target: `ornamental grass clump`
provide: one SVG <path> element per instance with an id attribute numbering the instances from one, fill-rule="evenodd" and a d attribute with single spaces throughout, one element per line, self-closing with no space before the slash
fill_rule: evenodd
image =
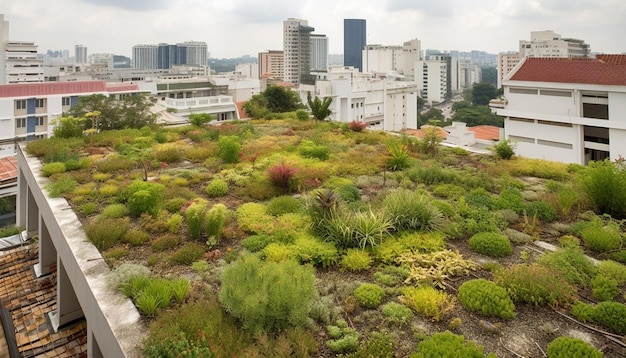
<path id="1" fill-rule="evenodd" d="M 278 263 L 263 261 L 255 256 L 246 256 L 225 267 L 222 275 L 219 299 L 226 311 L 241 321 L 244 327 L 252 332 L 265 331 L 278 331 L 290 327 L 300 327 L 306 324 L 311 303 L 316 294 L 315 279 L 313 268 L 309 266 L 303 266 L 293 260 L 286 260 Z"/>
<path id="2" fill-rule="evenodd" d="M 511 319 L 515 317 L 515 307 L 513 302 L 505 289 L 497 285 L 493 282 L 482 279 L 476 279 L 465 282 L 459 288 L 457 298 L 464 307 L 469 310 L 480 314 L 487 317 L 495 317 L 507 320 Z"/>
<path id="3" fill-rule="evenodd" d="M 542 306 L 546 305 L 554 307 L 560 307 L 567 306 L 576 300 L 576 288 L 567 282 L 560 271 L 551 269 L 537 264 L 528 265 L 524 264 L 514 265 L 506 269 L 496 271 L 495 276 L 495 282 L 500 286 L 505 288 L 514 302 L 522 302 L 531 304 L 537 306 Z"/>
<path id="4" fill-rule="evenodd" d="M 411 230 L 436 230 L 442 228 L 444 223 L 443 217 L 437 208 L 430 204 L 430 198 L 423 194 L 404 189 L 399 189 L 387 195 L 382 202 L 382 210 L 390 218 L 392 226 L 396 231 Z"/>
<path id="5" fill-rule="evenodd" d="M 509 255 L 512 253 L 512 246 L 509 240 L 506 236 L 499 233 L 491 232 L 484 232 L 473 235 L 469 240 L 469 246 L 474 251 L 486 255 L 496 257 L 501 257 Z"/>

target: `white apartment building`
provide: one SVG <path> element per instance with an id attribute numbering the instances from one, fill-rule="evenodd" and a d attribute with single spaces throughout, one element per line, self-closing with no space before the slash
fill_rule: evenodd
<path id="1" fill-rule="evenodd" d="M 498 59 L 497 75 L 498 88 L 500 88 L 503 80 L 506 76 L 523 58 L 528 57 L 562 58 L 589 57 L 590 53 L 590 46 L 581 39 L 565 38 L 551 30 L 543 31 L 531 31 L 531 41 L 523 40 L 519 40 L 519 51 L 516 53 L 503 53 L 499 54 Z"/>
<path id="2" fill-rule="evenodd" d="M 133 68 L 142 69 L 158 69 L 158 45 L 141 44 L 133 46 L 132 51 L 132 62 Z"/>
<path id="3" fill-rule="evenodd" d="M 384 46 L 376 44 L 366 46 L 363 50 L 363 72 L 396 73 L 404 76 L 409 79 L 413 79 L 415 62 L 423 59 L 421 47 L 421 41 L 417 39 L 413 39 L 403 43 L 403 45 L 391 46 Z"/>
<path id="4" fill-rule="evenodd" d="M 367 123 L 373 128 L 396 132 L 406 129 L 417 129 L 417 105 L 418 87 L 414 82 L 400 81 L 377 77 L 371 74 L 361 73 L 355 67 L 331 66 L 327 72 L 318 74 L 315 85 L 300 86 L 300 95 L 304 103 L 306 103 L 308 93 L 321 98 L 332 97 L 330 120 L 345 122 L 360 121 Z"/>
<path id="5" fill-rule="evenodd" d="M 458 59 L 452 57 L 443 53 L 438 55 L 430 55 L 424 60 L 415 62 L 416 75 L 415 76 L 422 97 L 427 103 L 432 104 L 440 103 L 451 97 L 460 90 L 460 75 L 461 71 Z"/>
<path id="6" fill-rule="evenodd" d="M 25 41 L 11 41 L 9 38 L 9 21 L 4 20 L 4 15 L 0 13 L 0 84 L 15 83 L 44 82 L 43 60 L 37 58 L 37 50 L 38 46 L 33 42 Z"/>
<path id="7" fill-rule="evenodd" d="M 207 43 L 202 41 L 186 41 L 181 44 L 178 44 L 178 47 L 184 48 L 186 60 L 185 64 L 192 66 L 208 66 L 208 56 Z"/>
<path id="8" fill-rule="evenodd" d="M 108 83 L 104 81 L 83 81 L 81 82 L 57 82 L 10 84 L 0 85 L 0 157 L 15 155 L 16 144 L 21 141 L 39 138 L 46 138 L 52 134 L 54 120 L 60 117 L 77 103 L 79 97 L 93 94 L 116 95 L 140 92 L 137 85 Z"/>
<path id="9" fill-rule="evenodd" d="M 78 64 L 86 64 L 88 60 L 87 49 L 88 48 L 82 45 L 75 45 L 75 63 Z"/>
<path id="10" fill-rule="evenodd" d="M 242 76 L 248 79 L 254 79 L 258 80 L 259 76 L 259 68 L 257 64 L 255 63 L 239 63 L 235 65 L 235 67 L 234 74 Z"/>
<path id="11" fill-rule="evenodd" d="M 328 45 L 329 47 L 328 38 L 326 35 L 316 34 L 311 34 L 310 39 L 310 71 L 323 71 L 327 70 L 328 66 Z"/>
<path id="12" fill-rule="evenodd" d="M 537 58 L 527 57 L 503 80 L 504 100 L 496 114 L 505 116 L 504 129 L 506 139 L 516 143 L 516 153 L 521 156 L 543 159 L 567 163 L 587 164 L 591 160 L 615 159 L 626 156 L 626 55 L 599 55 L 596 59 L 574 58 Z"/>
<path id="13" fill-rule="evenodd" d="M 303 83 L 311 82 L 312 80 L 310 73 L 310 52 L 311 48 L 310 37 L 315 28 L 308 26 L 308 21 L 292 18 L 290 18 L 283 22 L 283 47 L 284 55 L 283 80 L 296 85 Z"/>

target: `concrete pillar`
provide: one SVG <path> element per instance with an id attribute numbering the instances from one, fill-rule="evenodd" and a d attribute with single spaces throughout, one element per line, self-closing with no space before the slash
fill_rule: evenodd
<path id="1" fill-rule="evenodd" d="M 36 233 L 38 233 L 39 219 L 39 208 L 29 187 L 27 191 L 26 224 L 26 229 L 29 238 Z"/>
<path id="2" fill-rule="evenodd" d="M 88 324 L 87 331 L 87 335 L 88 339 L 87 344 L 87 351 L 88 357 L 95 358 L 104 358 L 104 356 L 101 351 L 99 346 L 92 329 L 91 330 Z"/>
<path id="3" fill-rule="evenodd" d="M 42 216 L 39 223 L 39 239 L 38 243 L 39 261 L 34 267 L 35 276 L 39 278 L 40 277 L 50 274 L 52 268 L 57 262 L 57 252 L 47 227 Z"/>
<path id="4" fill-rule="evenodd" d="M 76 320 L 84 317 L 84 315 L 69 277 L 61 260 L 57 259 L 57 297 L 56 301 L 57 307 L 56 311 L 50 313 L 49 318 L 55 332 L 61 327 Z"/>
<path id="5" fill-rule="evenodd" d="M 27 195 L 28 187 L 26 179 L 21 171 L 19 171 L 18 178 L 18 189 L 16 201 L 16 226 L 21 227 L 26 227 L 27 199 Z"/>

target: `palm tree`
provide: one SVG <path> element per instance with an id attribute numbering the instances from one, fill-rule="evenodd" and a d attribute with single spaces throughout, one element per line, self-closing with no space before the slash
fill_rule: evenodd
<path id="1" fill-rule="evenodd" d="M 332 102 L 332 97 L 326 97 L 322 100 L 317 96 L 313 100 L 310 92 L 308 92 L 307 99 L 308 104 L 314 117 L 319 120 L 323 120 L 327 118 L 332 112 L 329 107 Z"/>

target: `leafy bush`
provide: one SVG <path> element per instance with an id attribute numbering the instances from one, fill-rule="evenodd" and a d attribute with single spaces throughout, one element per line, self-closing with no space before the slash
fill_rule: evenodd
<path id="1" fill-rule="evenodd" d="M 175 213 L 180 212 L 181 208 L 184 206 L 187 201 L 185 198 L 178 197 L 169 200 L 165 203 L 164 207 L 167 211 L 171 213 Z"/>
<path id="2" fill-rule="evenodd" d="M 264 234 L 260 234 L 254 235 L 249 236 L 242 241 L 242 246 L 251 252 L 257 252 L 262 250 L 268 245 L 274 241 L 271 235 Z"/>
<path id="3" fill-rule="evenodd" d="M 558 218 L 558 214 L 555 208 L 545 201 L 541 200 L 535 201 L 527 204 L 525 210 L 527 215 L 532 217 L 536 217 L 541 220 L 547 222 L 552 222 Z"/>
<path id="4" fill-rule="evenodd" d="M 301 156 L 308 158 L 315 158 L 323 161 L 328 159 L 330 156 L 330 151 L 328 147 L 323 145 L 317 145 L 313 142 L 309 140 L 304 140 L 299 144 L 297 149 Z"/>
<path id="5" fill-rule="evenodd" d="M 360 192 L 357 186 L 353 184 L 340 185 L 336 190 L 337 195 L 339 196 L 341 200 L 347 203 L 357 202 L 357 201 L 361 200 Z"/>
<path id="6" fill-rule="evenodd" d="M 372 259 L 368 252 L 360 249 L 348 249 L 346 253 L 342 258 L 341 262 L 341 266 L 345 269 L 352 271 L 362 271 L 367 270 L 371 267 Z"/>
<path id="7" fill-rule="evenodd" d="M 626 305 L 615 302 L 605 301 L 607 302 L 601 302 L 596 305 L 593 312 L 593 320 L 597 323 L 609 329 L 614 333 L 622 335 L 626 334 Z"/>
<path id="8" fill-rule="evenodd" d="M 379 306 L 383 299 L 385 295 L 385 291 L 379 286 L 375 284 L 368 283 L 364 283 L 354 290 L 354 295 L 358 303 L 362 306 L 368 308 L 375 308 Z"/>
<path id="9" fill-rule="evenodd" d="M 506 288 L 511 298 L 515 302 L 523 302 L 532 304 L 536 306 L 548 305 L 553 306 L 566 306 L 575 301 L 576 289 L 565 280 L 560 271 L 554 271 L 544 266 L 536 265 L 514 265 L 504 270 L 498 270 L 495 274 L 495 282 L 502 287 Z"/>
<path id="10" fill-rule="evenodd" d="M 401 324 L 405 324 L 409 323 L 412 319 L 414 315 L 412 310 L 408 307 L 402 304 L 395 302 L 389 302 L 382 306 L 381 311 L 383 315 L 389 322 L 394 323 Z"/>
<path id="11" fill-rule="evenodd" d="M 474 279 L 464 283 L 459 287 L 458 294 L 458 298 L 461 304 L 467 309 L 473 312 L 476 312 L 488 317 L 495 317 L 507 320 L 514 318 L 515 314 L 515 307 L 513 302 L 505 289 L 490 281 L 482 279 Z"/>
<path id="12" fill-rule="evenodd" d="M 514 154 L 514 145 L 510 141 L 505 139 L 506 140 L 500 140 L 495 144 L 493 145 L 492 150 L 496 158 L 508 160 L 512 158 Z"/>
<path id="13" fill-rule="evenodd" d="M 111 204 L 104 208 L 101 214 L 102 218 L 121 218 L 127 216 L 129 212 L 125 205 L 117 203 L 118 204 Z"/>
<path id="14" fill-rule="evenodd" d="M 586 170 L 582 171 L 582 188 L 591 202 L 599 212 L 608 214 L 615 218 L 621 219 L 626 218 L 626 171 L 622 163 L 617 163 L 611 162 L 608 158 L 602 161 L 591 162 Z"/>
<path id="15" fill-rule="evenodd" d="M 600 301 L 611 301 L 619 294 L 620 290 L 618 286 L 617 281 L 613 279 L 606 276 L 599 275 L 593 279 L 591 283 L 592 287 L 592 293 L 593 297 Z"/>
<path id="16" fill-rule="evenodd" d="M 216 197 L 220 197 L 226 195 L 228 191 L 228 185 L 225 180 L 218 179 L 214 179 L 207 185 L 206 190 L 207 195 L 212 198 Z"/>
<path id="17" fill-rule="evenodd" d="M 526 205 L 520 190 L 516 188 L 506 188 L 500 192 L 499 196 L 495 199 L 494 203 L 495 209 L 511 209 L 520 214 L 524 209 Z"/>
<path id="18" fill-rule="evenodd" d="M 602 358 L 603 354 L 598 350 L 588 343 L 578 338 L 564 336 L 560 336 L 549 343 L 547 347 L 547 358 Z"/>
<path id="19" fill-rule="evenodd" d="M 219 296 L 219 300 L 227 311 L 235 317 L 240 319 L 244 327 L 252 331 L 274 331 L 293 326 L 303 326 L 306 322 L 312 300 L 316 294 L 314 273 L 312 267 L 302 266 L 293 260 L 288 260 L 278 263 L 261 261 L 257 256 L 246 256 L 241 259 L 225 267 L 222 276 L 222 284 Z"/>
<path id="20" fill-rule="evenodd" d="M 460 336 L 447 331 L 444 332 L 436 333 L 418 344 L 417 351 L 410 355 L 411 358 L 430 358 L 441 357 L 450 358 L 454 357 L 475 358 L 484 358 L 484 346 L 478 346 L 472 341 L 465 341 L 464 336 Z M 495 354 L 489 353 L 486 358 L 496 358 Z"/>
<path id="21" fill-rule="evenodd" d="M 164 187 L 162 184 L 139 181 L 135 181 L 129 185 L 126 190 L 125 195 L 128 201 L 128 207 L 131 214 L 136 217 L 140 216 L 143 213 L 148 213 L 154 216 L 158 214 L 161 209 L 163 198 Z"/>
<path id="22" fill-rule="evenodd" d="M 360 121 L 353 120 L 348 124 L 348 128 L 350 131 L 357 132 L 361 132 L 368 127 L 368 124 L 364 122 Z"/>
<path id="23" fill-rule="evenodd" d="M 326 269 L 336 264 L 339 255 L 333 243 L 323 242 L 312 236 L 304 235 L 296 239 L 291 249 L 294 257 L 298 259 L 302 263 L 312 263 L 316 266 Z"/>
<path id="24" fill-rule="evenodd" d="M 173 248 L 179 245 L 180 241 L 178 237 L 174 235 L 165 235 L 151 241 L 151 248 L 153 252 L 162 252 Z"/>
<path id="25" fill-rule="evenodd" d="M 206 213 L 205 224 L 205 231 L 208 238 L 207 244 L 210 246 L 214 246 L 220 243 L 222 231 L 227 217 L 227 207 L 223 204 L 217 203 Z"/>
<path id="26" fill-rule="evenodd" d="M 269 244 L 263 249 L 263 253 L 266 260 L 270 262 L 281 262 L 286 260 L 292 258 L 293 254 L 291 250 L 291 246 L 278 242 L 274 242 Z"/>
<path id="27" fill-rule="evenodd" d="M 129 244 L 133 246 L 141 246 L 150 239 L 150 235 L 146 232 L 141 230 L 134 229 L 130 229 L 122 236 L 122 241 Z"/>
<path id="28" fill-rule="evenodd" d="M 201 236 L 205 221 L 205 213 L 207 209 L 207 201 L 203 199 L 198 198 L 193 201 L 187 208 L 185 211 L 185 216 L 187 223 L 188 233 L 191 238 L 198 238 Z"/>
<path id="29" fill-rule="evenodd" d="M 202 258 L 206 250 L 204 246 L 198 243 L 194 242 L 190 242 L 185 244 L 180 248 L 170 257 L 170 261 L 175 264 L 184 265 L 190 265 L 194 262 Z"/>
<path id="30" fill-rule="evenodd" d="M 46 186 L 49 196 L 53 198 L 56 197 L 60 197 L 67 193 L 72 192 L 79 184 L 73 179 L 69 177 L 62 177 L 55 181 L 50 183 Z"/>
<path id="31" fill-rule="evenodd" d="M 587 286 L 591 280 L 593 276 L 597 273 L 597 269 L 591 260 L 589 260 L 581 249 L 577 248 L 568 248 L 542 254 L 538 262 L 540 265 L 545 266 L 552 270 L 560 271 L 565 279 L 572 285 Z"/>
<path id="32" fill-rule="evenodd" d="M 580 234 L 586 247 L 597 252 L 604 252 L 617 249 L 621 247 L 622 236 L 621 238 L 619 227 L 611 222 L 605 226 L 600 219 L 594 219 L 591 223 L 581 230 Z"/>
<path id="33" fill-rule="evenodd" d="M 352 328 L 332 326 L 328 326 L 327 328 L 329 335 L 332 339 L 331 339 L 326 342 L 326 346 L 334 353 L 339 354 L 351 352 L 355 351 L 358 347 L 358 343 L 360 335 L 357 331 Z"/>
<path id="34" fill-rule="evenodd" d="M 579 320 L 584 323 L 593 322 L 594 307 L 592 305 L 583 303 L 582 302 L 578 302 L 571 306 L 570 310 L 573 316 Z"/>
<path id="35" fill-rule="evenodd" d="M 394 349 L 398 342 L 398 338 L 396 334 L 383 332 L 372 332 L 370 336 L 362 342 L 357 351 L 350 355 L 351 358 L 367 358 L 371 357 L 384 358 L 394 358 Z"/>
<path id="36" fill-rule="evenodd" d="M 598 265 L 598 275 L 608 277 L 615 280 L 620 286 L 626 283 L 626 266 L 617 262 L 610 260 L 602 260 Z"/>
<path id="37" fill-rule="evenodd" d="M 221 160 L 225 163 L 235 163 L 239 162 L 239 155 L 242 147 L 238 136 L 220 136 L 218 140 L 219 152 L 219 156 Z"/>
<path id="38" fill-rule="evenodd" d="M 512 252 L 512 247 L 508 238 L 504 235 L 492 232 L 484 232 L 473 235 L 469 240 L 469 244 L 471 249 L 476 252 L 490 256 L 499 257 L 510 255 Z"/>
<path id="39" fill-rule="evenodd" d="M 367 247 L 374 247 L 381 243 L 388 233 L 392 226 L 384 213 L 376 213 L 371 210 L 362 212 L 336 211 L 332 211 L 329 216 L 318 223 L 318 230 L 323 238 L 327 241 L 335 243 L 338 247 L 345 248 L 357 247 L 364 249 Z"/>
<path id="40" fill-rule="evenodd" d="M 388 150 L 390 157 L 387 166 L 390 170 L 394 171 L 401 170 L 406 168 L 410 166 L 411 161 L 411 157 L 407 146 L 403 144 L 397 143 L 393 143 L 388 146 Z"/>
<path id="41" fill-rule="evenodd" d="M 297 169 L 284 162 L 282 162 L 279 164 L 271 166 L 267 169 L 267 173 L 270 180 L 272 184 L 279 188 L 284 189 L 291 189 Z"/>
<path id="42" fill-rule="evenodd" d="M 63 173 L 66 171 L 66 167 L 64 163 L 60 162 L 51 162 L 53 163 L 44 164 L 41 169 L 41 173 L 44 177 L 48 177 L 53 175 L 56 174 Z"/>
<path id="43" fill-rule="evenodd" d="M 107 250 L 117 243 L 128 229 L 130 224 L 128 218 L 120 219 L 100 218 L 92 223 L 85 226 L 85 232 L 90 242 L 91 242 L 101 251 Z"/>
<path id="44" fill-rule="evenodd" d="M 439 210 L 430 204 L 430 198 L 422 194 L 404 189 L 400 189 L 389 194 L 385 197 L 382 203 L 382 210 L 391 219 L 393 227 L 398 231 L 405 230 L 436 230 L 443 226 L 444 220 Z"/>
<path id="45" fill-rule="evenodd" d="M 302 205 L 301 201 L 291 196 L 287 195 L 282 196 L 274 197 L 267 203 L 267 213 L 274 216 L 277 216 L 288 213 L 294 213 L 298 212 L 302 209 Z"/>
<path id="46" fill-rule="evenodd" d="M 401 296 L 401 301 L 406 305 L 419 314 L 431 319 L 432 321 L 437 322 L 441 320 L 445 314 L 453 308 L 453 299 L 444 292 L 429 286 L 421 286 L 419 287 L 406 287 L 401 290 L 403 296 Z"/>

